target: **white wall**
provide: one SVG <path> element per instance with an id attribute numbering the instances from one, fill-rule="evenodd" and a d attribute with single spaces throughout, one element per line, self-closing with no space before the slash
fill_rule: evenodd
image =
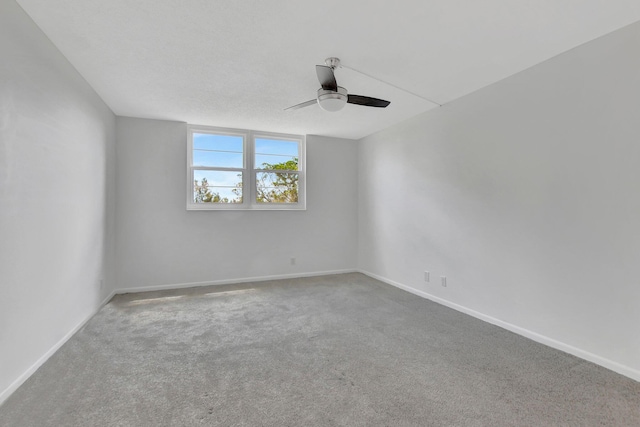
<path id="1" fill-rule="evenodd" d="M 114 204 L 115 116 L 14 1 L 1 1 L 0 9 L 0 402 L 12 392 L 64 338 L 96 311 L 113 288 L 114 234 L 115 209 Z"/>
<path id="2" fill-rule="evenodd" d="M 158 287 L 269 276 L 295 275 L 340 270 L 353 270 L 356 264 L 357 192 L 357 145 L 355 141 L 309 136 L 307 140 L 307 211 L 186 211 L 186 123 L 118 117 L 117 122 L 117 160 L 118 168 L 117 187 L 117 246 L 118 286 L 122 289 Z M 289 264 L 291 256 L 297 259 L 296 265 Z"/>
<path id="3" fill-rule="evenodd" d="M 359 141 L 359 269 L 478 315 L 544 342 L 589 359 L 640 380 L 640 150 L 640 24 L 636 24 L 582 46 L 514 76 L 437 109 Z M 424 283 L 424 270 L 431 271 L 431 283 Z M 446 289 L 439 284 L 441 274 L 449 279 Z"/>

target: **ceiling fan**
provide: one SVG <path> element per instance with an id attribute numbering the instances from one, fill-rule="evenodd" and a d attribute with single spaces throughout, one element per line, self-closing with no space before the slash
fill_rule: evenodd
<path id="1" fill-rule="evenodd" d="M 386 108 L 391 102 L 384 100 L 365 96 L 349 94 L 345 88 L 338 86 L 334 74 L 334 69 L 340 65 L 340 59 L 333 57 L 325 59 L 326 65 L 316 65 L 316 71 L 321 87 L 317 92 L 317 98 L 287 108 L 284 110 L 291 110 L 298 109 L 312 105 L 316 103 L 324 110 L 332 112 L 339 111 L 347 103 L 371 107 Z"/>

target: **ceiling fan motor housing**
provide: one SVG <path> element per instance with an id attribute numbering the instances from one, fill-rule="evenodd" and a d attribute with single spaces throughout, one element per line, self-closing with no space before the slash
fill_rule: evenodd
<path id="1" fill-rule="evenodd" d="M 336 91 L 320 89 L 318 91 L 317 101 L 321 108 L 327 111 L 332 112 L 338 111 L 342 109 L 347 102 L 348 98 L 348 93 L 346 89 L 342 87 L 338 86 Z"/>

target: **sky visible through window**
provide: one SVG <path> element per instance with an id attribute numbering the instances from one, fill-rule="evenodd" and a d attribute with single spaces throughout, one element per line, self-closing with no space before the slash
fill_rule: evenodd
<path id="1" fill-rule="evenodd" d="M 222 167 L 231 168 L 243 168 L 243 136 L 203 134 L 194 134 L 193 139 L 193 166 L 199 166 Z"/>
<path id="2" fill-rule="evenodd" d="M 299 157 L 298 150 L 298 144 L 294 141 L 287 141 L 255 138 L 255 165 L 256 169 L 269 168 L 264 166 L 264 164 L 272 164 L 284 163 L 288 161 L 296 159 Z"/>

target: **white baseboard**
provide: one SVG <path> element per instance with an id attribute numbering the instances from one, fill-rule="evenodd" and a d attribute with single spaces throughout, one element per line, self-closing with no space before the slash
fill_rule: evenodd
<path id="1" fill-rule="evenodd" d="M 640 371 L 550 338 L 484 314 L 441 298 L 367 271 L 354 269 L 344 269 L 327 271 L 241 278 L 237 279 L 227 279 L 203 282 L 193 282 L 119 289 L 113 292 L 101 302 L 98 308 L 80 322 L 21 375 L 7 388 L 0 393 L 0 405 L 82 327 L 105 305 L 117 294 L 163 290 L 205 286 L 230 284 L 327 275 L 359 272 L 380 281 L 472 316 L 548 346 L 565 352 L 599 365 L 640 382 Z"/>
<path id="2" fill-rule="evenodd" d="M 634 380 L 640 382 L 640 371 L 581 349 L 509 323 L 484 314 L 425 292 L 364 270 L 357 270 L 361 273 L 375 279 L 406 291 L 416 295 L 433 301 L 445 306 L 500 327 L 537 342 L 573 355 L 611 370 Z"/>
<path id="3" fill-rule="evenodd" d="M 120 294 L 166 290 L 217 285 L 223 285 L 264 281 L 319 276 L 350 273 L 359 272 L 355 269 L 344 269 L 340 270 L 334 270 L 314 272 L 285 274 L 278 275 L 247 277 L 234 279 L 224 279 L 211 281 L 179 283 L 125 288 L 117 289 L 115 293 Z"/>
<path id="4" fill-rule="evenodd" d="M 63 345 L 78 331 L 103 307 L 115 296 L 116 292 L 114 291 L 107 296 L 91 314 L 87 316 L 80 322 L 42 356 L 30 367 L 14 381 L 4 390 L 0 394 L 0 405 L 16 390 L 41 366 Z"/>

